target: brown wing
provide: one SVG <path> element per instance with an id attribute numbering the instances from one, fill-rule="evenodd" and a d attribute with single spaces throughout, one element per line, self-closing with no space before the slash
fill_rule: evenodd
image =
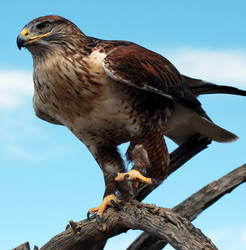
<path id="1" fill-rule="evenodd" d="M 112 49 L 105 58 L 103 64 L 105 72 L 113 79 L 124 84 L 132 86 L 136 88 L 155 93 L 163 96 L 167 98 L 177 100 L 181 102 L 185 105 L 197 110 L 204 115 L 204 111 L 200 107 L 200 103 L 193 95 L 183 82 L 181 75 L 173 65 L 165 58 L 158 54 L 133 43 L 125 42 L 121 42 L 120 46 L 112 46 Z"/>

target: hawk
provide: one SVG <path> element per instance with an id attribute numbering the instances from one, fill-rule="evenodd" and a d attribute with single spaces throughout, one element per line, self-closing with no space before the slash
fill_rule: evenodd
<path id="1" fill-rule="evenodd" d="M 211 93 L 223 91 L 215 88 L 209 83 L 204 82 L 181 75 L 175 67 L 164 57 L 154 52 L 128 41 L 111 41 L 98 39 L 87 36 L 72 22 L 60 16 L 50 15 L 34 19 L 26 25 L 17 38 L 17 44 L 19 48 L 25 47 L 32 53 L 34 69 L 33 77 L 34 83 L 34 91 L 33 104 L 36 115 L 40 118 L 51 123 L 63 125 L 70 129 L 77 138 L 85 144 L 103 171 L 105 183 L 105 191 L 103 200 L 100 206 L 90 209 L 89 213 L 96 213 L 100 218 L 107 207 L 117 203 L 122 199 L 127 200 L 131 197 L 131 189 L 135 189 L 140 182 L 151 184 L 163 181 L 167 175 L 169 157 L 163 134 L 169 137 L 178 144 L 182 144 L 192 136 L 197 134 L 218 142 L 229 142 L 238 138 L 234 134 L 214 124 L 206 114 L 196 96 L 205 93 Z M 117 146 L 125 142 L 131 142 L 127 152 L 127 158 L 134 163 L 132 169 L 127 172 Z M 246 95 L 234 88 L 224 91 L 232 93 Z"/>

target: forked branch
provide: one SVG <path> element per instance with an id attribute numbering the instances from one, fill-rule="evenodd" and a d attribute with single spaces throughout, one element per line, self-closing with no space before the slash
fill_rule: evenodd
<path id="1" fill-rule="evenodd" d="M 91 222 L 85 220 L 78 223 L 71 222 L 72 228 L 70 228 L 66 231 L 54 237 L 51 241 L 41 248 L 41 250 L 56 249 L 62 250 L 67 249 L 78 249 L 83 250 L 92 249 L 100 249 L 101 246 L 97 248 L 98 242 L 105 242 L 106 239 L 129 229 L 139 229 L 149 233 L 168 242 L 175 248 L 183 250 L 200 249 L 217 249 L 213 244 L 206 236 L 202 234 L 200 230 L 196 228 L 186 219 L 168 209 L 158 207 L 154 205 L 149 205 L 141 203 L 137 201 L 132 201 L 123 205 L 120 210 L 116 212 L 112 209 L 108 209 L 104 216 L 104 223 L 97 225 L 95 219 Z"/>
<path id="2" fill-rule="evenodd" d="M 202 212 L 208 207 L 214 203 L 219 199 L 226 194 L 230 192 L 235 188 L 246 181 L 246 164 L 237 168 L 223 177 L 216 181 L 214 181 L 207 185 L 184 201 L 171 210 L 175 212 L 191 221 L 193 220 Z M 163 248 L 167 243 L 167 242 L 152 235 L 150 235 L 144 232 L 132 243 L 127 250 L 159 250 Z"/>

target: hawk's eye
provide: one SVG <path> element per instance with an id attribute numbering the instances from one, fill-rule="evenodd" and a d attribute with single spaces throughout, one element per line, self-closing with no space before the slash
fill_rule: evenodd
<path id="1" fill-rule="evenodd" d="M 50 26 L 50 22 L 45 21 L 45 22 L 40 23 L 36 26 L 37 28 L 37 29 L 41 30 L 46 28 Z"/>

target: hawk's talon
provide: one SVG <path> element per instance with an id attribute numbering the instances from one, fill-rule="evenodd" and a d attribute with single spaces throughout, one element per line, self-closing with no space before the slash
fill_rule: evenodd
<path id="1" fill-rule="evenodd" d="M 106 209 L 110 206 L 112 207 L 114 203 L 120 203 L 120 201 L 116 196 L 115 194 L 112 194 L 105 196 L 103 200 L 101 205 L 90 209 L 88 213 L 87 212 L 87 217 L 89 213 L 89 217 L 90 219 L 90 214 L 94 215 L 95 214 L 96 214 L 96 218 L 97 222 L 99 221 L 97 217 L 99 217 L 101 219 L 103 214 Z"/>
<path id="2" fill-rule="evenodd" d="M 118 182 L 125 181 L 129 181 L 131 182 L 130 186 L 132 190 L 137 188 L 139 186 L 139 182 L 141 182 L 149 184 L 153 184 L 156 182 L 152 182 L 152 179 L 144 176 L 137 170 L 133 169 L 127 173 L 118 173 L 117 177 L 115 177 L 115 181 L 120 181 Z"/>
<path id="3" fill-rule="evenodd" d="M 89 211 L 87 213 L 87 219 L 90 221 L 91 220 L 90 215 L 91 215 Z"/>
<path id="4" fill-rule="evenodd" d="M 87 218 L 90 222 L 92 218 L 93 220 L 94 216 L 95 218 L 96 212 L 91 213 L 89 210 L 87 213 Z"/>
<path id="5" fill-rule="evenodd" d="M 127 179 L 131 176 L 128 174 L 127 174 L 124 176 L 124 180 L 127 181 L 129 180 Z"/>

